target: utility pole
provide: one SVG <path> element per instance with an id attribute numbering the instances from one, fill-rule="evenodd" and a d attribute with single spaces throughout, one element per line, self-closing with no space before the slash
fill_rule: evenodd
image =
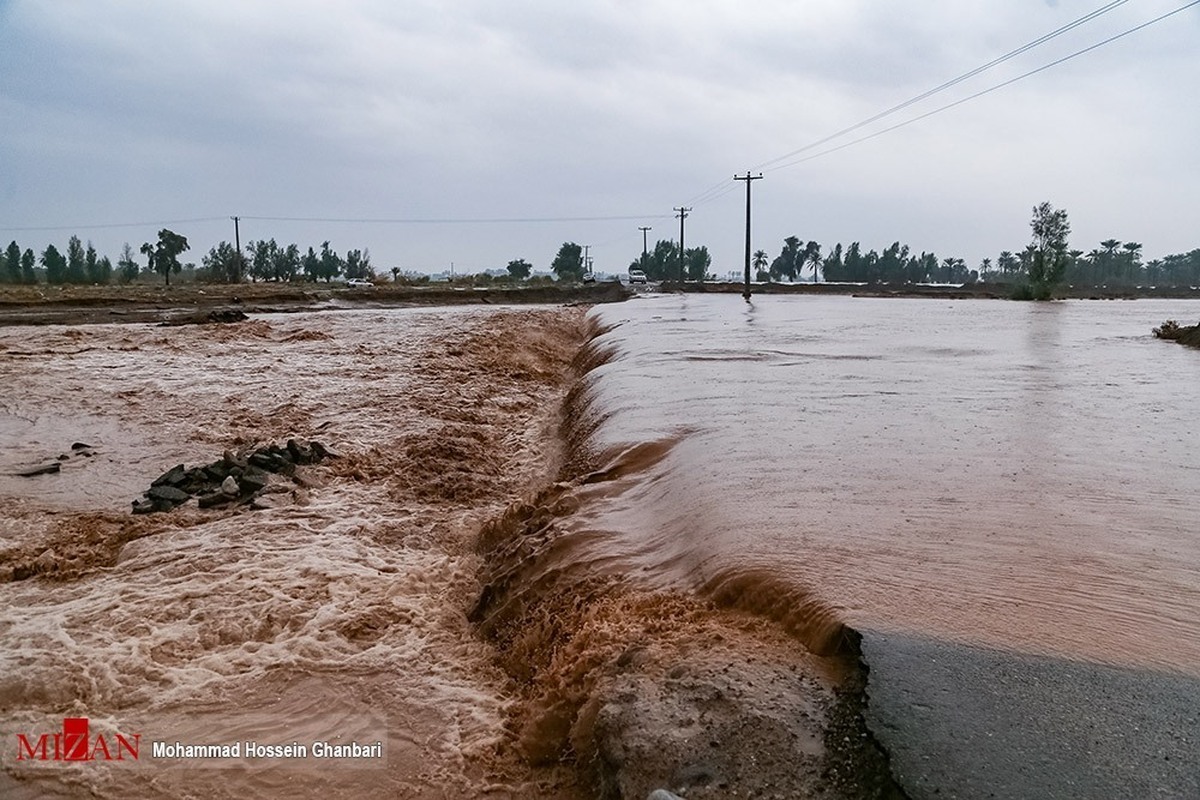
<path id="1" fill-rule="evenodd" d="M 643 251 L 642 268 L 645 269 L 645 263 L 648 255 L 647 242 L 647 232 L 653 228 L 646 226 L 639 226 L 639 230 L 643 233 Z"/>
<path id="2" fill-rule="evenodd" d="M 232 216 L 231 218 L 235 223 L 235 239 L 236 257 L 235 268 L 237 271 L 235 278 L 235 282 L 240 282 L 242 275 L 242 253 L 240 245 L 240 216 Z"/>
<path id="3" fill-rule="evenodd" d="M 751 181 L 764 178 L 761 173 L 753 177 L 749 171 L 743 176 L 734 175 L 734 180 L 746 182 L 747 193 L 746 198 L 746 228 L 745 251 L 744 284 L 743 297 L 748 303 L 751 297 L 750 280 L 751 258 Z"/>
<path id="4" fill-rule="evenodd" d="M 679 280 L 682 288 L 684 281 L 684 255 L 685 251 L 684 236 L 684 222 L 692 208 L 686 207 L 677 207 L 672 210 L 678 212 L 677 216 L 680 220 L 680 243 L 679 266 Z"/>
<path id="5" fill-rule="evenodd" d="M 590 249 L 590 245 L 584 245 L 584 258 L 583 262 L 584 270 L 585 274 L 591 272 L 590 263 L 591 263 L 589 253 Z"/>

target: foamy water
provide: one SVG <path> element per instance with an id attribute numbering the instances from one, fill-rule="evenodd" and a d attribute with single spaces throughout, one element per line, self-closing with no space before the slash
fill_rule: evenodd
<path id="1" fill-rule="evenodd" d="M 1 330 L 0 497 L 8 511 L 0 531 L 0 551 L 15 563 L 50 546 L 51 577 L 0 583 L 0 719 L 6 740 L 0 784 L 4 797 L 81 796 L 245 797 L 257 794 L 334 797 L 475 794 L 496 780 L 487 767 L 503 734 L 505 677 L 491 664 L 491 649 L 472 634 L 465 616 L 477 590 L 471 540 L 482 521 L 537 476 L 539 421 L 554 411 L 517 332 L 527 329 L 536 348 L 542 323 L 578 311 L 397 310 L 276 316 L 236 325 L 161 329 L 143 325 Z M 276 509 L 203 513 L 192 506 L 164 515 L 132 517 L 128 504 L 175 463 L 206 464 L 236 445 L 279 442 L 300 435 L 336 446 L 343 458 L 301 470 L 302 484 L 282 483 Z M 190 743 L 384 742 L 386 760 L 347 766 L 338 762 L 147 764 L 151 740 Z M 64 716 L 88 716 L 96 730 L 142 733 L 143 756 L 138 765 L 16 763 L 15 734 L 61 730 Z M 17 465 L 54 459 L 77 441 L 94 446 L 94 457 L 64 460 L 62 473 L 21 479 L 10 474 Z M 474 336 L 474 354 L 505 350 L 492 381 L 484 361 L 465 359 L 462 347 Z"/>

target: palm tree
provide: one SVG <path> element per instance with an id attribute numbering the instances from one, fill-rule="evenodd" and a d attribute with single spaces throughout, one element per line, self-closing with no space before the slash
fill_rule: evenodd
<path id="1" fill-rule="evenodd" d="M 1137 283 L 1137 278 L 1140 274 L 1141 270 L 1140 256 L 1141 254 L 1142 244 L 1134 242 L 1127 242 L 1121 247 L 1125 251 L 1122 257 L 1125 262 L 1129 284 L 1133 285 Z"/>
<path id="2" fill-rule="evenodd" d="M 767 253 L 761 249 L 754 252 L 753 256 L 752 265 L 757 273 L 760 272 L 765 271 L 769 263 Z"/>
<path id="3" fill-rule="evenodd" d="M 821 265 L 821 245 L 815 241 L 808 241 L 805 247 L 801 260 L 801 268 L 805 262 L 812 264 L 814 283 L 818 281 L 818 271 Z"/>

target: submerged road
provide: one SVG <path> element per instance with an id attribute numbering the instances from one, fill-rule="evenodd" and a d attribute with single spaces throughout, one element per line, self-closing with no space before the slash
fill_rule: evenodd
<path id="1" fill-rule="evenodd" d="M 890 755 L 893 775 L 913 800 L 995 798 L 1002 800 L 1166 798 L 1188 800 L 1200 799 L 1200 679 L 1186 675 L 1130 669 L 1019 654 L 913 637 L 863 632 L 862 653 L 869 670 L 867 725 Z"/>

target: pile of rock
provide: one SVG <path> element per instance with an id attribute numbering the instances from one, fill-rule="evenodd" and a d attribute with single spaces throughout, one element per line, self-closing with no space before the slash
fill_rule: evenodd
<path id="1" fill-rule="evenodd" d="M 157 478 L 141 499 L 133 502 L 133 513 L 138 514 L 169 511 L 195 497 L 201 509 L 233 504 L 250 503 L 261 494 L 270 482 L 269 474 L 294 476 L 298 465 L 312 464 L 338 455 L 320 442 L 289 438 L 285 446 L 273 445 L 233 452 L 227 450 L 221 459 L 204 466 L 186 467 L 180 463 Z"/>

